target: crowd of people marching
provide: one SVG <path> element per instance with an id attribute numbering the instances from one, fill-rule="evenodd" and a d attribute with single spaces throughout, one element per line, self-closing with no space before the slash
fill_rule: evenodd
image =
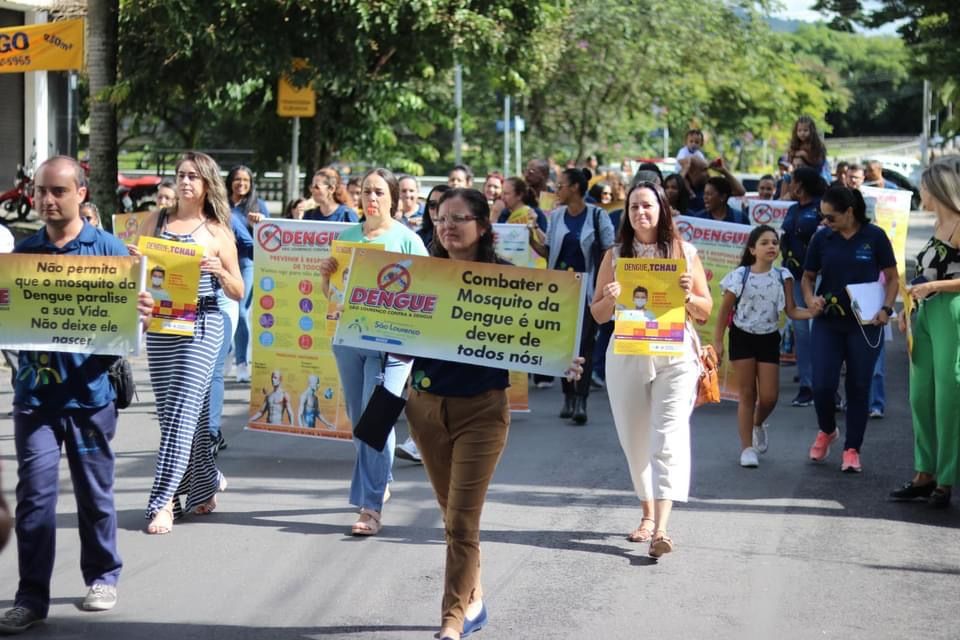
<path id="1" fill-rule="evenodd" d="M 884 184 L 878 165 L 843 165 L 830 172 L 826 151 L 812 120 L 802 117 L 776 174 L 765 175 L 750 195 L 720 159 L 707 159 L 702 131 L 690 130 L 669 176 L 649 162 L 601 174 L 594 156 L 581 168 L 531 159 L 522 177 L 490 173 L 477 183 L 469 167 L 458 164 L 421 204 L 418 178 L 378 168 L 345 182 L 334 168 L 321 168 L 309 181 L 310 198 L 290 202 L 282 214 L 289 218 L 356 223 L 340 239 L 380 244 L 397 253 L 510 265 L 495 251 L 493 222 L 527 225 L 532 249 L 546 260 L 546 268 L 582 272 L 590 284 L 578 354 L 562 382 L 560 418 L 584 426 L 590 390 L 604 387 L 641 511 L 639 525 L 626 536 L 657 559 L 674 550 L 668 527 L 673 503 L 688 500 L 690 480 L 690 421 L 701 371 L 699 325 L 717 316 L 713 347 L 737 371 L 739 465 L 755 468 L 768 446 L 768 419 L 778 402 L 783 312 L 792 331 L 800 390 L 792 405 L 815 407 L 818 426 L 808 457 L 821 463 L 842 437 L 841 472 L 862 472 L 861 454 L 869 417 L 881 417 L 884 327 L 894 317 L 912 336 L 910 401 L 915 437 L 914 477 L 890 493 L 897 500 L 925 499 L 934 508 L 948 507 L 960 457 L 960 377 L 955 366 L 960 350 L 960 181 L 956 165 L 941 160 L 922 173 L 922 206 L 936 215 L 935 233 L 920 254 L 904 288 L 917 307 L 912 316 L 893 312 L 901 283 L 890 239 L 868 216 L 860 185 Z M 169 534 L 180 517 L 211 514 L 228 482 L 217 466 L 217 452 L 227 445 L 221 431 L 224 385 L 231 353 L 237 381 L 250 381 L 254 225 L 269 214 L 248 167 L 234 167 L 224 181 L 216 161 L 201 152 L 186 152 L 176 165 L 176 179 L 161 186 L 163 203 L 142 222 L 140 234 L 197 244 L 204 249 L 194 336 L 146 335 L 148 362 L 160 429 L 154 482 L 146 503 L 146 534 Z M 355 438 L 356 454 L 348 501 L 360 511 L 349 533 L 373 537 L 382 530 L 394 455 L 422 462 L 442 513 L 448 548 L 438 638 L 456 640 L 481 629 L 489 620 L 480 579 L 480 514 L 509 430 L 508 373 L 501 369 L 345 347 L 333 347 L 350 421 L 357 425 L 380 387 L 396 396 L 406 393 L 410 439 L 395 445 L 392 434 L 382 452 Z M 97 612 L 115 606 L 120 570 L 113 491 L 114 455 L 110 444 L 118 418 L 107 372 L 114 357 L 21 351 L 16 366 L 26 371 L 42 360 L 57 376 L 16 376 L 13 418 L 18 470 L 15 516 L 19 577 L 14 606 L 0 620 L 0 634 L 19 633 L 47 617 L 53 568 L 57 472 L 62 447 L 69 462 L 78 507 L 83 577 L 89 588 L 80 608 Z M 621 285 L 614 276 L 618 259 L 683 257 L 688 268 L 678 279 L 687 317 L 684 356 L 642 356 L 616 354 L 610 337 Z M 16 253 L 136 256 L 137 251 L 99 228 L 98 211 L 85 206 L 85 175 L 75 159 L 60 156 L 45 161 L 35 173 L 36 202 L 44 227 L 15 246 Z M 751 229 L 739 266 L 722 278 L 720 300 L 713 299 L 696 247 L 679 236 L 674 217 L 687 215 L 749 225 L 736 197 L 793 200 L 780 231 L 764 224 Z M 847 286 L 880 282 L 883 299 L 879 312 L 859 322 Z M 0 494 L 0 547 L 10 531 L 10 515 Z M 144 291 L 137 304 L 146 331 L 154 300 Z M 320 265 L 319 282 L 338 270 L 330 257 Z M 534 375 L 535 386 L 549 389 L 553 379 Z M 845 411 L 844 434 L 837 426 L 837 411 Z M 633 291 L 640 307 L 646 302 L 646 290 Z"/>

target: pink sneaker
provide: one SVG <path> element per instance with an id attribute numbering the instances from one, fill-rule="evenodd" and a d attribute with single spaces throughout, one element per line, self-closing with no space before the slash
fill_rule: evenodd
<path id="1" fill-rule="evenodd" d="M 851 448 L 843 451 L 842 456 L 841 472 L 858 473 L 862 472 L 862 468 L 858 451 L 855 449 Z"/>
<path id="2" fill-rule="evenodd" d="M 818 431 L 816 438 L 810 449 L 809 455 L 811 460 L 819 462 L 824 460 L 829 453 L 830 445 L 838 439 L 840 434 L 838 428 L 831 434 L 827 434 L 822 431 Z"/>

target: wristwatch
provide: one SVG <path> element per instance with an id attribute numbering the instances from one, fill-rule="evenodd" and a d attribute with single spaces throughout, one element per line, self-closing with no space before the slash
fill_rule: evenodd
<path id="1" fill-rule="evenodd" d="M 882 306 L 881 309 L 888 317 L 890 317 L 894 314 L 894 310 L 892 307 L 888 306 Z"/>

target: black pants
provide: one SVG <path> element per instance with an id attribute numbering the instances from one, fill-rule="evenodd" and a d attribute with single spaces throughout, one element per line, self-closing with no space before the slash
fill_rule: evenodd
<path id="1" fill-rule="evenodd" d="M 565 395 L 574 395 L 586 398 L 589 394 L 590 388 L 593 354 L 597 331 L 597 325 L 588 307 L 584 313 L 581 331 L 581 337 L 579 355 L 585 359 L 583 366 L 583 372 L 579 381 L 571 382 L 564 378 L 562 382 L 562 388 Z"/>

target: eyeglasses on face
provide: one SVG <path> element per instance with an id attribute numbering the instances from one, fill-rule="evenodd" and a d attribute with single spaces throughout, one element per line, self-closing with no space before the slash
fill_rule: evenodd
<path id="1" fill-rule="evenodd" d="M 435 226 L 443 226 L 445 225 L 458 226 L 472 220 L 476 220 L 476 216 L 460 214 L 455 214 L 448 216 L 441 216 L 434 219 Z"/>
<path id="2" fill-rule="evenodd" d="M 199 174 L 192 172 L 177 172 L 176 177 L 178 181 L 187 181 L 194 182 L 199 180 L 202 178 Z"/>

